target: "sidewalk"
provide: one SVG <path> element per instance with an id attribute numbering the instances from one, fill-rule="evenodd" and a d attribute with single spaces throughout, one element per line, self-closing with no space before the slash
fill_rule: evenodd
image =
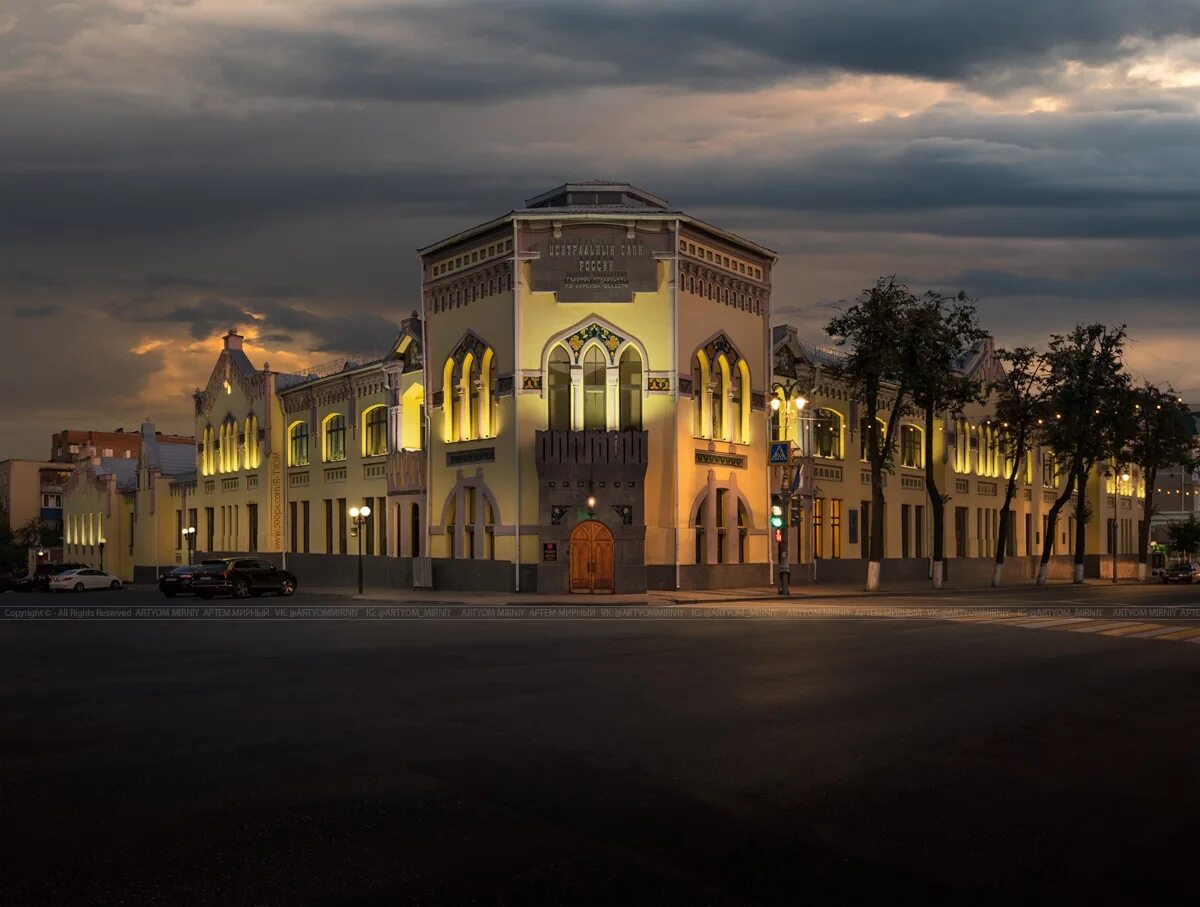
<path id="1" fill-rule="evenodd" d="M 533 593 L 433 590 L 414 590 L 368 587 L 360 597 L 353 587 L 329 586 L 301 587 L 300 592 L 378 602 L 483 606 L 515 604 L 535 607 L 597 605 L 610 606 L 727 604 L 753 602 L 760 604 L 813 601 L 844 598 L 862 598 L 879 599 L 925 597 L 935 602 L 939 598 L 959 599 L 962 595 L 981 596 L 1026 593 L 1041 594 L 1047 592 L 1094 587 L 1111 588 L 1113 584 L 1107 581 L 1091 580 L 1081 585 L 1059 580 L 1040 587 L 1030 581 L 1016 582 L 994 589 L 987 585 L 948 585 L 935 591 L 928 580 L 888 582 L 879 593 L 868 593 L 862 586 L 854 584 L 825 584 L 793 586 L 788 596 L 780 596 L 774 587 L 764 586 L 714 590 L 653 590 L 635 594 L 557 595 Z M 1118 586 L 1139 586 L 1143 584 L 1135 580 L 1121 581 Z"/>

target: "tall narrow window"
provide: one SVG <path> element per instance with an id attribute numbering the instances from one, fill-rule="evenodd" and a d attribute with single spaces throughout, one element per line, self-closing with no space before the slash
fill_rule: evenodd
<path id="1" fill-rule="evenodd" d="M 295 422 L 289 430 L 289 465 L 295 467 L 308 466 L 310 462 L 309 456 L 309 430 L 307 422 Z"/>
<path id="2" fill-rule="evenodd" d="M 825 558 L 823 529 L 824 507 L 824 498 L 813 498 L 812 505 L 813 554 L 815 558 Z"/>
<path id="3" fill-rule="evenodd" d="M 252 413 L 245 419 L 244 465 L 246 469 L 257 469 L 261 463 L 260 448 L 258 440 L 258 420 L 256 415 Z"/>
<path id="4" fill-rule="evenodd" d="M 453 357 L 447 359 L 443 371 L 443 397 L 444 431 L 443 440 L 447 443 L 458 441 L 460 437 L 459 432 L 460 412 L 459 393 L 454 379 L 455 371 L 455 361 Z"/>
<path id="5" fill-rule="evenodd" d="M 548 379 L 549 427 L 553 430 L 571 430 L 571 392 L 570 361 L 566 348 L 557 345 L 550 355 L 548 366 Z"/>
<path id="6" fill-rule="evenodd" d="M 731 402 L 732 406 L 732 429 L 733 439 L 743 444 L 750 443 L 750 378 L 749 369 L 744 359 L 736 363 Z"/>
<path id="7" fill-rule="evenodd" d="M 707 417 L 709 408 L 708 404 L 709 390 L 709 375 L 708 362 L 703 352 L 698 351 L 693 361 L 692 377 L 693 381 L 693 432 L 695 437 L 702 438 L 709 437 Z"/>
<path id="8" fill-rule="evenodd" d="M 739 362 L 730 369 L 730 440 L 744 443 L 742 420 L 742 366 Z"/>
<path id="9" fill-rule="evenodd" d="M 346 459 L 346 432 L 345 417 L 341 414 L 335 414 L 328 417 L 324 423 L 324 462 L 331 462 L 342 461 Z"/>
<path id="10" fill-rule="evenodd" d="M 619 387 L 620 393 L 619 406 L 620 412 L 619 425 L 622 430 L 642 428 L 642 367 L 640 355 L 634 347 L 628 346 L 622 355 L 619 364 Z"/>
<path id="11" fill-rule="evenodd" d="M 900 429 L 901 453 L 901 465 L 910 468 L 922 468 L 924 464 L 924 454 L 921 430 L 916 426 L 908 424 L 903 424 Z"/>
<path id="12" fill-rule="evenodd" d="M 469 440 L 478 437 L 477 428 L 476 391 L 472 373 L 475 367 L 476 361 L 474 356 L 469 353 L 463 358 L 458 388 L 460 407 L 460 417 L 459 436 L 460 440 Z"/>
<path id="13" fill-rule="evenodd" d="M 496 366 L 494 352 L 490 348 L 485 351 L 481 361 L 480 382 L 477 405 L 478 407 L 476 437 L 486 438 L 495 436 L 494 420 L 495 416 L 493 395 L 495 382 Z"/>
<path id="14" fill-rule="evenodd" d="M 726 407 L 730 391 L 730 374 L 729 365 L 726 357 L 722 355 L 716 359 L 711 378 L 711 401 L 710 405 L 711 413 L 711 432 L 709 436 L 715 439 L 728 439 L 725 424 Z"/>
<path id="15" fill-rule="evenodd" d="M 830 499 L 830 558 L 842 558 L 841 522 L 842 518 L 842 499 Z"/>
<path id="16" fill-rule="evenodd" d="M 599 346 L 593 345 L 585 352 L 583 364 L 584 422 L 584 430 L 603 430 L 607 429 L 606 418 L 605 392 L 606 370 L 605 355 Z"/>
<path id="17" fill-rule="evenodd" d="M 367 457 L 384 456 L 387 452 L 387 410 L 385 406 L 379 405 L 368 409 L 364 415 L 363 456 Z"/>
<path id="18" fill-rule="evenodd" d="M 747 552 L 748 530 L 748 516 L 745 505 L 739 499 L 737 503 L 738 525 L 738 559 L 739 563 L 747 563 L 748 559 Z"/>
<path id="19" fill-rule="evenodd" d="M 421 528 L 419 504 L 413 503 L 410 509 L 410 556 L 414 558 L 419 557 L 421 553 Z"/>
<path id="20" fill-rule="evenodd" d="M 818 409 L 813 420 L 813 440 L 815 456 L 832 459 L 842 459 L 841 434 L 841 416 L 835 411 L 827 409 Z"/>

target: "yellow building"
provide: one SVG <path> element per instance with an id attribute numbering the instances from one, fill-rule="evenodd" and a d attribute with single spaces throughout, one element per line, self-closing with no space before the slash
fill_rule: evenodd
<path id="1" fill-rule="evenodd" d="M 297 569 L 310 580 L 344 580 L 348 568 L 334 560 L 308 560 L 309 555 L 352 556 L 361 551 L 372 559 L 419 554 L 420 532 L 413 532 L 412 505 L 418 507 L 415 519 L 422 519 L 424 496 L 421 462 L 425 422 L 421 351 L 421 323 L 414 313 L 385 357 L 367 362 L 337 360 L 291 375 L 253 366 L 243 348 L 243 338 L 231 330 L 205 389 L 195 393 L 197 482 L 190 505 L 178 507 L 182 528 L 195 528 L 194 545 L 200 556 L 254 552 L 286 552 Z M 369 512 L 360 534 L 353 524 L 351 508 L 364 508 Z M 177 561 L 187 556 L 186 536 L 181 535 Z"/>
<path id="2" fill-rule="evenodd" d="M 526 206 L 421 249 L 429 395 L 428 530 L 435 585 L 535 590 L 542 591 L 619 591 L 765 583 L 769 577 L 765 406 L 769 375 L 771 250 L 669 207 L 665 201 L 627 184 L 570 183 L 526 201 Z"/>
<path id="3" fill-rule="evenodd" d="M 789 563 L 816 565 L 817 578 L 849 580 L 863 577 L 862 559 L 868 558 L 871 497 L 870 472 L 863 440 L 865 428 L 859 402 L 849 398 L 831 371 L 840 357 L 839 351 L 801 342 L 796 329 L 785 324 L 774 329 L 774 370 L 776 385 L 794 385 L 808 401 L 802 415 L 784 419 L 785 407 L 776 414 L 772 437 L 792 439 L 804 477 L 800 490 L 803 507 L 790 541 Z M 939 493 L 946 497 L 944 552 L 953 578 L 984 579 L 995 556 L 1010 460 L 1004 455 L 987 404 L 970 406 L 958 419 L 939 414 L 934 420 L 934 477 Z M 901 419 L 894 455 L 894 472 L 885 477 L 885 521 L 884 544 L 885 577 L 917 578 L 926 575 L 933 537 L 925 474 L 924 417 L 920 412 Z M 1112 554 L 1114 541 L 1123 558 L 1122 575 L 1131 575 L 1144 492 L 1138 467 L 1110 463 L 1090 476 L 1086 495 L 1095 518 L 1086 525 L 1090 575 L 1111 574 L 1111 561 L 1096 559 Z M 1006 545 L 1009 577 L 1034 577 L 1048 523 L 1049 511 L 1065 482 L 1051 450 L 1039 448 L 1029 452 L 1020 468 Z M 1068 578 L 1075 548 L 1076 520 L 1073 501 L 1060 511 L 1054 538 L 1055 575 Z M 962 371 L 986 383 L 1001 373 L 991 340 L 978 344 L 960 364 Z"/>
<path id="4" fill-rule="evenodd" d="M 64 558 L 105 570 L 127 582 L 154 581 L 158 573 L 175 563 L 181 524 L 179 513 L 186 508 L 186 496 L 195 476 L 192 446 L 158 440 L 153 425 L 148 422 L 141 427 L 141 449 L 139 459 L 91 456 L 78 461 L 65 485 L 63 497 Z"/>
<path id="5" fill-rule="evenodd" d="M 278 553 L 310 584 L 351 582 L 360 544 L 369 584 L 563 593 L 758 585 L 769 582 L 778 555 L 767 516 L 780 476 L 767 463 L 769 441 L 789 433 L 804 466 L 803 513 L 791 538 L 790 563 L 820 564 L 819 578 L 860 579 L 870 504 L 869 472 L 861 455 L 861 413 L 830 373 L 838 353 L 802 343 L 793 327 L 769 328 L 774 253 L 625 183 L 567 183 L 526 201 L 524 206 L 420 249 L 423 316 L 414 312 L 384 355 L 366 363 L 341 360 L 289 375 L 253 365 L 231 330 L 205 389 L 196 391 L 196 485 L 177 480 L 171 490 L 177 530 L 192 528 L 198 553 Z M 982 570 L 993 558 L 1004 491 L 1003 463 L 985 407 L 974 407 L 957 420 L 934 419 L 936 477 L 946 505 L 946 555 L 958 562 L 950 571 Z M 885 575 L 923 576 L 932 547 L 921 418 L 905 419 L 886 491 Z M 1035 451 L 1024 465 L 1008 545 L 1017 572 L 1030 571 L 1060 479 L 1049 451 Z M 781 427 L 768 403 L 781 383 L 802 387 L 811 404 L 800 419 Z M 1121 551 L 1133 551 L 1137 470 L 1116 499 L 1116 537 Z M 987 379 L 1000 367 L 988 342 L 960 363 L 963 370 Z M 1070 506 L 1060 520 L 1055 551 L 1068 555 L 1075 544 Z M 1102 480 L 1088 486 L 1094 513 L 1113 507 Z M 1094 523 L 1088 551 L 1105 549 L 1104 523 Z M 174 561 L 187 559 L 186 533 L 176 532 Z M 358 532 L 351 511 L 370 511 Z"/>
<path id="6" fill-rule="evenodd" d="M 71 465 L 63 462 L 10 459 L 0 461 L 0 518 L 5 519 L 14 531 L 34 523 L 46 528 L 54 535 L 60 534 L 62 527 L 62 496 L 64 483 L 70 473 Z"/>

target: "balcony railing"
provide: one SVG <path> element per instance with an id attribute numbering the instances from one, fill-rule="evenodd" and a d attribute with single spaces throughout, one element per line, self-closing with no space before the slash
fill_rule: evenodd
<path id="1" fill-rule="evenodd" d="M 567 431 L 551 430 L 535 432 L 535 461 L 538 465 L 549 464 L 571 465 L 580 464 L 613 465 L 646 465 L 648 453 L 647 431 Z"/>
<path id="2" fill-rule="evenodd" d="M 425 470 L 426 452 L 421 450 L 402 450 L 388 453 L 386 464 L 388 493 L 410 493 L 424 490 L 426 481 Z"/>

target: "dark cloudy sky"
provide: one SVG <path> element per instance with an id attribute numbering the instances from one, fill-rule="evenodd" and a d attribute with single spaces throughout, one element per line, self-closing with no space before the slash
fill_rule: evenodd
<path id="1" fill-rule="evenodd" d="M 1197 371 L 1200 204 L 1200 3 L 1190 0 L 694 0 L 6 0 L 0 9 L 0 456 L 44 456 L 55 429 L 130 426 L 148 414 L 167 430 L 191 430 L 189 390 L 205 382 L 224 328 L 244 327 L 253 360 L 287 369 L 355 353 L 379 353 L 419 298 L 414 248 L 519 205 L 523 198 L 568 179 L 603 177 L 633 182 L 779 251 L 774 309 L 815 341 L 834 304 L 884 273 L 897 273 L 917 288 L 964 289 L 980 298 L 984 321 L 1002 343 L 1035 342 L 1082 319 L 1129 323 L 1132 367 L 1200 399 Z"/>

